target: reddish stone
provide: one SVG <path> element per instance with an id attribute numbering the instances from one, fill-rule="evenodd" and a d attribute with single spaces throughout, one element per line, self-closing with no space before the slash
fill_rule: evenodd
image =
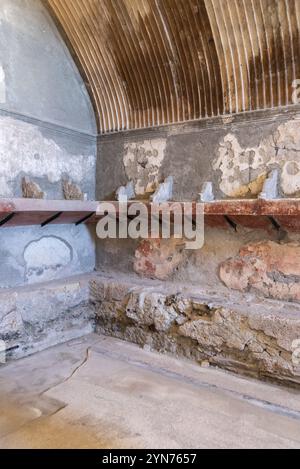
<path id="1" fill-rule="evenodd" d="M 184 240 L 172 238 L 170 239 L 149 239 L 141 241 L 135 253 L 134 269 L 136 273 L 142 276 L 155 279 L 165 280 L 171 276 L 184 259 L 183 252 L 185 245 L 183 241 Z"/>
<path id="2" fill-rule="evenodd" d="M 266 297 L 282 300 L 293 301 L 300 301 L 300 245 L 296 243 L 281 244 L 270 241 L 246 245 L 240 249 L 238 256 L 230 259 L 221 264 L 220 269 L 220 277 L 227 287 L 237 290 L 244 291 L 256 291 L 261 293 Z"/>

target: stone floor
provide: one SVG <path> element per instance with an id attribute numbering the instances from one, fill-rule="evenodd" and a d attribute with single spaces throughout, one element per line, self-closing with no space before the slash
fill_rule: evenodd
<path id="1" fill-rule="evenodd" d="M 300 448 L 300 405 L 299 392 L 234 376 L 230 374 L 148 351 L 118 340 L 93 334 L 0 367 L 0 448 L 244 448 Z"/>

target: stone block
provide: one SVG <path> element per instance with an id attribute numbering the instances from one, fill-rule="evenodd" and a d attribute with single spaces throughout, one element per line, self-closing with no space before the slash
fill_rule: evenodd
<path id="1" fill-rule="evenodd" d="M 95 301 L 96 323 L 96 331 L 130 341 L 159 351 L 190 358 L 196 361 L 257 377 L 269 378 L 295 385 L 300 385 L 300 369 L 292 358 L 294 341 L 300 338 L 300 320 L 299 309 L 296 305 L 268 300 L 261 300 L 252 296 L 252 301 L 241 301 L 242 297 L 236 296 L 231 301 L 225 298 L 221 300 L 213 296 L 202 298 L 200 294 L 195 299 L 195 291 L 185 286 L 181 288 L 175 285 L 148 281 L 144 287 L 139 280 L 133 277 L 118 281 L 117 277 L 113 280 L 99 275 L 94 282 L 94 288 L 106 289 L 109 284 L 112 290 L 117 287 L 119 300 L 115 300 L 113 304 L 106 301 Z M 124 294 L 122 299 L 120 295 L 122 290 Z"/>

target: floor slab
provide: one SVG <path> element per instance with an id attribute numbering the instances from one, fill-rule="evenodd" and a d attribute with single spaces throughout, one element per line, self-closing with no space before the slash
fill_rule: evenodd
<path id="1" fill-rule="evenodd" d="M 300 448 L 300 405 L 299 392 L 235 376 L 228 373 L 141 349 L 134 345 L 110 338 L 92 334 L 83 338 L 69 342 L 0 367 L 0 448 L 218 448 Z"/>

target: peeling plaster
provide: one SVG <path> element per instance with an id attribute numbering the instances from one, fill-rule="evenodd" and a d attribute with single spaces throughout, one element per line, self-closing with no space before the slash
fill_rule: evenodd
<path id="1" fill-rule="evenodd" d="M 0 137 L 0 195 L 3 197 L 8 197 L 12 195 L 12 190 L 13 182 L 22 172 L 33 178 L 47 178 L 50 183 L 57 183 L 63 179 L 65 175 L 79 184 L 84 181 L 87 175 L 93 173 L 95 164 L 95 159 L 94 155 L 76 155 L 68 153 L 64 149 L 57 145 L 54 140 L 45 138 L 39 129 L 33 125 L 19 121 L 17 123 L 13 118 L 5 117 L 0 119 L 1 130 Z"/>
<path id="2" fill-rule="evenodd" d="M 26 265 L 26 277 L 30 284 L 36 281 L 51 279 L 53 277 L 53 273 L 64 268 L 72 262 L 72 248 L 65 240 L 51 236 L 47 236 L 40 239 L 30 242 L 24 251 L 24 258 Z"/>
<path id="3" fill-rule="evenodd" d="M 299 120 L 292 120 L 278 126 L 280 127 L 268 137 L 264 138 L 257 147 L 253 147 L 243 148 L 235 135 L 231 133 L 227 134 L 220 143 L 219 152 L 219 157 L 213 162 L 213 169 L 221 172 L 219 184 L 221 191 L 226 195 L 230 197 L 235 197 L 256 196 L 261 192 L 265 180 L 271 170 L 277 167 L 280 171 L 280 186 L 284 195 L 289 196 L 300 196 L 300 124 Z"/>
<path id="4" fill-rule="evenodd" d="M 126 143 L 124 147 L 124 156 L 123 161 L 126 175 L 129 180 L 134 182 L 135 192 L 138 195 L 143 195 L 152 193 L 156 190 L 160 180 L 160 171 L 164 158 L 164 154 L 166 146 L 166 139 L 154 139 L 152 140 L 147 140 L 137 143 Z"/>

